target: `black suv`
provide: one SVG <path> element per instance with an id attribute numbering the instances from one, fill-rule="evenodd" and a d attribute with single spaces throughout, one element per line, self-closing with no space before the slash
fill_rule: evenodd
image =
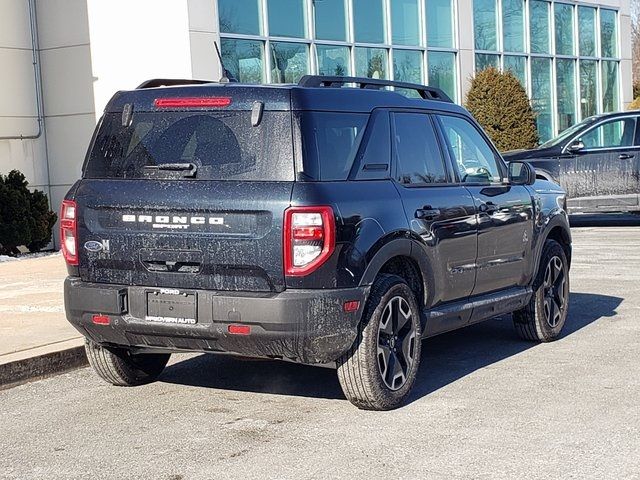
<path id="1" fill-rule="evenodd" d="M 154 380 L 162 373 L 172 351 L 222 352 L 290 360 L 310 364 L 335 363 L 346 398 L 362 409 L 391 409 L 402 403 L 413 386 L 420 361 L 422 339 L 512 311 L 517 333 L 531 341 L 551 341 L 559 336 L 567 315 L 571 245 L 564 193 L 550 182 L 536 181 L 533 169 L 527 163 L 513 162 L 508 167 L 467 111 L 451 102 L 442 91 L 425 86 L 359 78 L 306 76 L 297 85 L 255 86 L 237 84 L 151 81 L 132 91 L 117 93 L 109 103 L 89 147 L 81 179 L 69 191 L 61 210 L 61 238 L 69 275 L 65 283 L 66 318 L 85 336 L 88 359 L 98 375 L 116 385 L 135 385 Z"/>
<path id="2" fill-rule="evenodd" d="M 526 160 L 534 166 L 539 177 L 559 183 L 567 192 L 569 213 L 594 212 L 640 212 L 640 128 L 639 124 L 640 110 L 592 116 L 562 132 L 559 136 L 543 144 L 537 149 L 508 152 L 504 154 L 505 161 Z"/>

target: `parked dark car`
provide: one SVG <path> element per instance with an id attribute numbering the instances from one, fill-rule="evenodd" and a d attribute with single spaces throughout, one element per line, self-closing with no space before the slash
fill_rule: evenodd
<path id="1" fill-rule="evenodd" d="M 420 361 L 422 339 L 512 311 L 516 331 L 524 340 L 551 341 L 559 337 L 567 316 L 571 243 L 564 192 L 552 183 L 536 180 L 534 168 L 522 162 L 505 163 L 470 114 L 437 88 L 362 78 L 308 76 L 297 85 L 260 86 L 220 83 L 162 86 L 174 82 L 150 81 L 136 90 L 117 93 L 108 104 L 89 147 L 81 178 L 68 192 L 61 211 L 61 238 L 69 274 L 64 287 L 67 319 L 86 337 L 87 357 L 98 375 L 114 385 L 131 386 L 157 379 L 173 352 L 219 352 L 291 360 L 307 364 L 336 363 L 339 381 L 347 398 L 361 409 L 391 409 L 405 401 L 414 383 Z M 408 98 L 387 87 L 415 91 L 421 98 Z"/>
<path id="2" fill-rule="evenodd" d="M 638 120 L 640 111 L 630 111 L 592 116 L 562 132 L 559 136 L 543 144 L 537 149 L 507 152 L 503 156 L 506 161 L 523 160 L 531 163 L 535 168 L 538 176 L 558 183 L 566 190 L 568 198 L 568 208 L 570 213 L 588 212 L 627 212 L 640 211 L 640 128 Z"/>

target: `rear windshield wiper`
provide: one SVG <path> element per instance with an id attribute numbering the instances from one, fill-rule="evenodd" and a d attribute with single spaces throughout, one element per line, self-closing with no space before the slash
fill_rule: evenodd
<path id="1" fill-rule="evenodd" d="M 155 170 L 170 171 L 184 171 L 183 177 L 196 177 L 197 167 L 194 163 L 163 163 L 161 164 L 144 166 L 145 169 Z"/>

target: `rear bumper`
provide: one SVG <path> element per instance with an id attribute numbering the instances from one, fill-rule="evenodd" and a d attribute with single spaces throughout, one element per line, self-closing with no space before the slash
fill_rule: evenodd
<path id="1" fill-rule="evenodd" d="M 65 280 L 64 291 L 66 315 L 71 324 L 92 341 L 105 345 L 160 349 L 170 351 L 203 351 L 236 353 L 249 356 L 286 358 L 305 363 L 324 363 L 333 361 L 350 348 L 356 338 L 357 326 L 361 317 L 369 287 L 328 290 L 287 290 L 278 294 L 244 294 L 239 292 L 197 291 L 197 325 L 185 325 L 159 323 L 147 320 L 147 293 L 158 288 L 87 283 L 76 277 L 69 277 Z M 230 324 L 251 326 L 250 335 L 232 335 L 227 331 Z M 360 308 L 354 312 L 344 312 L 343 304 L 351 299 L 360 301 Z M 109 315 L 110 325 L 95 325 L 92 320 L 94 314 Z"/>

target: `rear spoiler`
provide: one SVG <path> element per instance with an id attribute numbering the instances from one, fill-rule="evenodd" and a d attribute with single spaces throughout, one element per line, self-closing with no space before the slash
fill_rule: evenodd
<path id="1" fill-rule="evenodd" d="M 136 89 L 142 89 L 162 87 L 168 86 L 191 85 L 205 84 L 212 83 L 219 83 L 209 80 L 187 79 L 151 79 L 146 81 L 139 85 Z"/>

